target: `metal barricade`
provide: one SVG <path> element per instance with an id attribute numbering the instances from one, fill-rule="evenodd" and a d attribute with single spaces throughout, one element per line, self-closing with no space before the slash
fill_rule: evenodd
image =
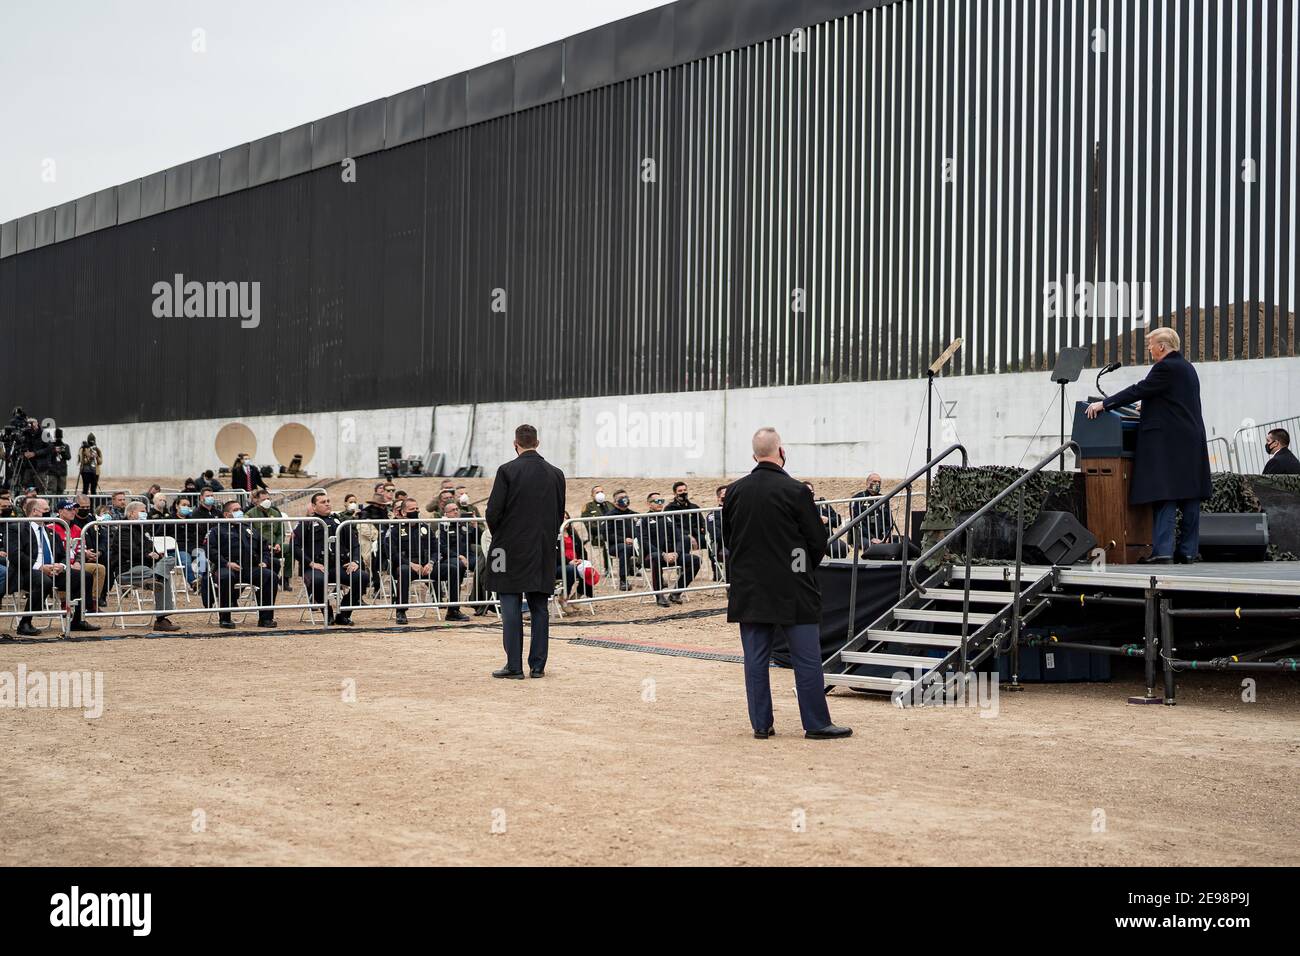
<path id="1" fill-rule="evenodd" d="M 0 560 L 4 573 L 0 588 L 0 619 L 56 619 L 61 636 L 66 636 L 71 618 L 71 607 L 83 591 L 74 592 L 71 564 L 67 552 L 67 542 L 72 541 L 70 528 L 61 518 L 42 517 L 0 518 L 0 552 L 6 552 Z M 44 530 L 46 539 L 43 543 L 38 528 Z M 11 602 L 10 610 L 5 609 L 5 601 Z M 26 595 L 26 602 L 20 601 L 20 595 Z M 44 551 L 49 546 L 48 559 Z M 45 568 L 57 568 L 52 573 Z"/>
<path id="2" fill-rule="evenodd" d="M 570 605 L 588 605 L 599 602 L 635 598 L 680 598 L 683 594 L 727 588 L 725 575 L 726 553 L 720 507 L 620 513 L 564 519 L 560 528 L 556 597 Z M 604 576 L 588 553 L 589 547 L 606 551 L 612 573 Z M 707 563 L 709 570 L 706 584 L 695 584 Z M 576 534 L 576 541 L 566 549 L 566 538 Z"/>
<path id="3" fill-rule="evenodd" d="M 1217 436 L 1207 440 L 1207 451 L 1212 472 L 1232 472 L 1236 470 L 1231 444 L 1225 436 Z"/>
<path id="4" fill-rule="evenodd" d="M 277 522 L 291 528 L 305 524 L 319 525 L 318 532 L 328 540 L 324 520 L 314 517 L 286 518 L 190 518 L 99 520 L 87 524 L 81 533 L 85 548 L 93 548 L 108 571 L 102 592 L 97 597 L 97 610 L 85 612 L 87 617 L 116 618 L 120 627 L 127 627 L 127 618 L 206 615 L 233 620 L 233 615 L 253 612 L 269 617 L 277 611 L 326 612 L 325 600 L 315 601 L 305 588 L 301 594 L 285 597 L 280 586 L 280 555 L 273 554 L 268 537 L 258 531 Z M 82 594 L 86 586 L 86 570 L 82 564 Z M 151 592 L 150 607 L 145 607 L 145 592 Z"/>
<path id="5" fill-rule="evenodd" d="M 467 606 L 486 610 L 497 603 L 481 582 L 488 561 L 486 543 L 490 538 L 484 517 L 394 519 L 351 518 L 340 523 L 336 528 L 337 544 L 334 550 L 334 581 L 353 588 L 378 589 L 383 603 L 365 605 L 358 599 L 349 610 L 380 609 L 388 613 L 447 609 L 450 613 Z"/>
<path id="6" fill-rule="evenodd" d="M 1270 431 L 1281 428 L 1287 431 L 1294 442 L 1296 436 L 1300 431 L 1300 417 L 1292 417 L 1264 423 L 1257 423 L 1249 419 L 1234 433 L 1232 445 L 1236 461 L 1236 470 L 1242 474 L 1261 474 L 1264 466 L 1271 457 L 1266 448 L 1267 435 Z"/>

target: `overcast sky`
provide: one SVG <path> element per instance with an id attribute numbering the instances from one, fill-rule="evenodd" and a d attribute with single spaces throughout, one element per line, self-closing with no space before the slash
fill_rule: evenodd
<path id="1" fill-rule="evenodd" d="M 664 4 L 665 0 L 360 0 L 0 0 L 0 221 L 5 221 L 525 50 Z M 194 52 L 196 29 L 206 50 Z"/>

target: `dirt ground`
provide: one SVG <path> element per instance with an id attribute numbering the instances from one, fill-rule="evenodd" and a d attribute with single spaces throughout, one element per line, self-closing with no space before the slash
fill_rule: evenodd
<path id="1" fill-rule="evenodd" d="M 103 673 L 103 715 L 93 720 L 74 709 L 0 709 L 0 864 L 932 864 L 1297 864 L 1300 848 L 1286 836 L 1300 830 L 1300 683 L 1292 676 L 1260 676 L 1256 702 L 1245 704 L 1237 676 L 1183 674 L 1178 707 L 1128 705 L 1125 698 L 1141 691 L 1139 670 L 1122 660 L 1110 684 L 1037 685 L 999 696 L 996 717 L 958 708 L 898 709 L 883 699 L 838 690 L 829 699 L 834 720 L 856 729 L 844 742 L 803 740 L 790 671 L 772 672 L 778 737 L 754 741 L 748 728 L 737 632 L 724 621 L 722 591 L 688 594 L 684 606 L 661 610 L 644 596 L 593 605 L 555 621 L 546 679 L 501 682 L 488 676 L 502 661 L 499 624 L 493 618 L 396 629 L 386 610 L 358 611 L 354 630 L 309 628 L 294 610 L 279 612 L 280 631 L 216 630 L 205 614 L 175 615 L 187 635 L 150 638 L 106 625 L 98 640 L 0 642 L 0 673 L 84 671 Z M 818 492 L 838 498 L 862 486 L 858 479 L 820 480 Z M 606 490 L 664 491 L 670 483 L 607 479 Z M 437 478 L 398 482 L 422 500 L 433 495 Z M 592 481 L 570 481 L 570 511 L 578 512 Z M 329 486 L 338 503 L 347 488 L 363 494 L 374 482 L 359 480 Z M 691 496 L 702 504 L 718 481 L 695 478 Z M 480 501 L 491 483 L 465 482 Z M 124 484 L 143 491 L 147 477 Z"/>
<path id="2" fill-rule="evenodd" d="M 1257 703 L 1242 703 L 1238 679 L 1187 674 L 1177 708 L 1125 704 L 1139 688 L 1132 669 L 1107 685 L 1034 685 L 1021 694 L 1001 693 L 996 718 L 957 708 L 898 709 L 883 699 L 836 691 L 829 702 L 835 720 L 856 729 L 851 740 L 803 740 L 789 671 L 772 672 L 778 737 L 755 741 L 746 723 L 742 668 L 733 662 L 586 645 L 581 640 L 684 646 L 737 655 L 738 641 L 721 616 L 658 618 L 638 600 L 649 623 L 571 617 L 555 625 L 546 679 L 502 682 L 488 675 L 501 661 L 499 626 L 477 624 L 304 633 L 287 619 L 284 632 L 218 632 L 211 637 L 0 643 L 0 671 L 102 671 L 105 709 L 97 720 L 70 709 L 0 709 L 0 863 L 43 865 L 134 864 L 1296 864 L 1300 851 L 1289 835 L 1300 829 L 1300 694 L 1294 679 L 1260 679 Z M 697 595 L 686 607 L 695 616 L 719 602 Z"/>

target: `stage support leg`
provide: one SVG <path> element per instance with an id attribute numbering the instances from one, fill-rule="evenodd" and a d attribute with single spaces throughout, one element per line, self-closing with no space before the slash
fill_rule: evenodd
<path id="1" fill-rule="evenodd" d="M 1155 665 L 1157 657 L 1159 616 L 1157 606 L 1158 594 L 1156 590 L 1149 588 L 1145 591 L 1144 626 L 1144 671 L 1146 691 L 1144 696 L 1128 698 L 1130 704 L 1160 704 L 1163 700 L 1155 694 Z"/>
<path id="2" fill-rule="evenodd" d="M 1174 655 L 1173 637 L 1174 619 L 1169 612 L 1171 603 L 1168 599 L 1161 599 L 1160 604 L 1160 624 L 1164 673 L 1164 703 L 1169 706 L 1175 705 L 1175 678 L 1172 662 Z"/>

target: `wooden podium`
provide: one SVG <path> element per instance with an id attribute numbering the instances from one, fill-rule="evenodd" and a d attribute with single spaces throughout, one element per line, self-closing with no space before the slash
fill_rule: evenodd
<path id="1" fill-rule="evenodd" d="M 1086 419 L 1086 402 L 1078 402 L 1076 409 L 1072 437 L 1079 444 L 1078 463 L 1084 475 L 1088 530 L 1097 537 L 1099 548 L 1104 549 L 1106 562 L 1112 564 L 1130 564 L 1149 554 L 1152 537 L 1152 515 L 1150 505 L 1129 505 L 1137 436 L 1137 413 L 1131 409 L 1104 412 L 1095 419 Z"/>
<path id="2" fill-rule="evenodd" d="M 1105 562 L 1112 564 L 1130 564 L 1149 554 L 1152 536 L 1152 514 L 1150 505 L 1129 505 L 1133 458 L 1115 457 L 1111 458 L 1084 458 L 1079 462 L 1084 475 L 1088 530 L 1097 537 L 1099 548 L 1105 549 Z"/>

